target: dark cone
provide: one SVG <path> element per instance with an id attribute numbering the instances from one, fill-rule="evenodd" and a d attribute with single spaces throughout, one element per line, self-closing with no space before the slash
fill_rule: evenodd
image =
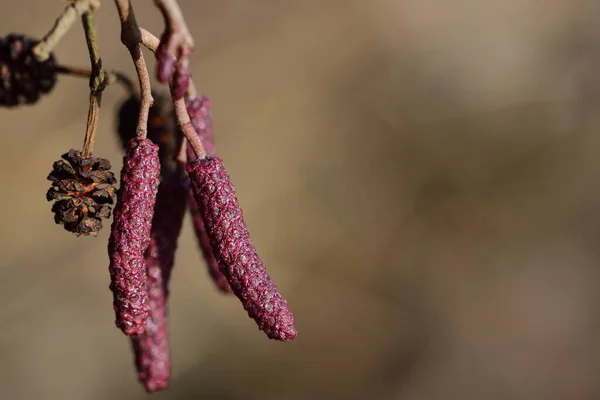
<path id="1" fill-rule="evenodd" d="M 12 34 L 0 39 L 0 106 L 12 107 L 24 104 L 35 104 L 42 94 L 50 93 L 56 82 L 55 58 L 52 54 L 45 62 L 39 62 L 32 53 L 31 48 L 38 42 L 31 38 L 16 34 Z"/>
<path id="2" fill-rule="evenodd" d="M 113 173 L 108 170 L 112 167 L 107 159 L 92 157 L 83 158 L 80 151 L 72 149 L 61 157 L 65 160 L 56 161 L 53 166 L 53 170 L 47 178 L 53 183 L 46 195 L 48 201 L 56 201 L 51 208 L 55 215 L 55 223 L 63 225 L 66 230 L 77 235 L 96 235 L 102 227 L 102 218 L 109 218 L 111 214 L 110 204 L 113 203 L 116 191 L 112 185 L 116 183 L 116 179 Z"/>
<path id="3" fill-rule="evenodd" d="M 157 92 L 153 92 L 154 103 L 150 109 L 148 123 L 147 138 L 159 146 L 159 157 L 161 164 L 161 175 L 165 176 L 169 175 L 175 171 L 177 167 L 176 159 L 183 137 L 179 130 L 174 115 L 173 104 L 170 97 Z M 117 131 L 123 148 L 126 148 L 127 142 L 136 135 L 136 130 L 140 106 L 139 97 L 135 95 L 128 98 L 120 107 L 118 113 L 118 124 Z"/>

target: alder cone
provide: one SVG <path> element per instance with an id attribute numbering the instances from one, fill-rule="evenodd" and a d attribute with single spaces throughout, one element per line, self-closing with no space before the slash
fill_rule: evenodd
<path id="1" fill-rule="evenodd" d="M 147 131 L 147 138 L 159 146 L 159 157 L 161 164 L 161 175 L 166 176 L 174 172 L 178 168 L 178 164 L 176 160 L 183 139 L 183 135 L 178 128 L 174 114 L 174 109 L 171 97 L 159 92 L 152 91 L 154 101 L 149 111 Z M 118 110 L 117 127 L 117 132 L 123 148 L 126 148 L 127 144 L 136 134 L 139 112 L 141 103 L 138 95 L 132 95 L 122 103 Z"/>
<path id="2" fill-rule="evenodd" d="M 147 275 L 144 254 L 150 243 L 150 235 L 156 195 L 159 183 L 160 164 L 158 156 L 158 147 L 148 139 L 140 139 L 134 138 L 128 143 L 121 173 L 121 183 L 115 208 L 108 248 L 110 262 L 109 269 L 111 280 L 110 288 L 113 293 L 116 324 L 127 336 L 136 336 L 143 333 L 148 313 L 148 293 L 146 287 Z"/>
<path id="3" fill-rule="evenodd" d="M 52 170 L 47 179 L 53 182 L 46 194 L 47 201 L 55 201 L 52 207 L 52 211 L 55 215 L 55 223 L 63 225 L 64 229 L 77 235 L 97 235 L 102 228 L 102 218 L 110 218 L 112 205 L 116 192 L 113 185 L 117 182 L 113 173 L 109 171 L 112 167 L 107 159 L 96 157 L 83 157 L 79 150 L 71 149 L 68 153 L 62 154 L 63 159 L 55 162 Z"/>
<path id="4" fill-rule="evenodd" d="M 233 186 L 220 158 L 199 159 L 186 165 L 196 200 L 199 204 L 211 245 L 222 273 L 226 276 L 235 295 L 239 298 L 248 314 L 271 339 L 285 341 L 294 339 L 297 333 L 294 324 L 294 317 L 285 299 L 281 296 L 266 270 L 250 238 Z"/>
<path id="5" fill-rule="evenodd" d="M 45 62 L 39 62 L 32 53 L 31 49 L 38 41 L 29 37 L 18 34 L 11 34 L 0 39 L 0 106 L 13 107 L 24 104 L 35 104 L 43 94 L 47 94 L 52 90 L 56 82 L 56 62 L 52 53 Z"/>

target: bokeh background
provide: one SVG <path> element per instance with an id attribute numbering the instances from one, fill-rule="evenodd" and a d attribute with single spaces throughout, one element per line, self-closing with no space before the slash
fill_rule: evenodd
<path id="1" fill-rule="evenodd" d="M 245 313 L 237 300 L 219 294 L 210 284 L 187 219 L 177 257 L 170 302 L 173 377 L 170 391 L 151 396 L 156 399 L 403 399 L 557 400 L 600 399 L 600 161 L 597 157 L 600 144 L 600 2 L 589 0 L 507 0 L 503 1 L 447 0 L 180 0 L 197 45 L 192 64 L 196 83 L 212 100 L 218 149 L 234 181 L 255 243 L 273 277 L 295 311 L 299 336 L 293 343 L 269 342 Z M 148 397 L 137 383 L 128 341 L 114 326 L 106 255 L 107 228 L 96 238 L 77 238 L 56 227 L 44 196 L 49 184 L 45 179 L 53 162 L 67 149 L 81 147 L 87 113 L 87 80 L 63 76 L 53 93 L 35 106 L 0 112 L 1 201 L 0 207 L 0 399 L 144 399 Z M 0 21 L 3 34 L 14 31 L 43 36 L 65 4 L 61 1 L 3 0 Z M 132 63 L 119 39 L 116 9 L 106 0 L 99 11 L 100 46 L 106 66 L 133 73 Z M 118 171 L 122 155 L 114 131 L 116 110 L 126 93 L 117 85 L 106 90 L 95 154 L 110 158 Z M 81 27 L 77 25 L 55 51 L 61 63 L 84 66 L 89 62 Z M 162 29 L 161 17 L 149 1 L 134 1 L 139 22 L 158 35 Z"/>

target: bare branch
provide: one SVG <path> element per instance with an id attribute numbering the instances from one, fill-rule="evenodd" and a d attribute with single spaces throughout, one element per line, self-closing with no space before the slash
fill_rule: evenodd
<path id="1" fill-rule="evenodd" d="M 194 150 L 195 153 L 198 158 L 206 158 L 206 151 L 202 143 L 191 122 L 186 106 L 184 97 L 177 97 L 173 85 L 170 85 L 171 94 L 174 104 L 177 122 L 182 132 Z M 159 39 L 150 32 L 140 27 L 140 37 L 142 45 L 143 45 L 151 51 L 156 52 L 159 46 Z M 195 88 L 192 83 L 191 86 L 195 92 Z"/>
<path id="2" fill-rule="evenodd" d="M 140 85 L 141 103 L 137 127 L 137 135 L 139 139 L 146 138 L 149 110 L 153 102 L 149 75 L 140 44 L 141 40 L 141 36 L 140 29 L 136 21 L 132 5 L 130 0 L 115 0 L 121 22 L 121 41 L 128 49 L 133 60 Z"/>
<path id="3" fill-rule="evenodd" d="M 89 11 L 94 11 L 100 6 L 100 2 L 97 0 L 70 0 L 67 6 L 62 13 L 56 20 L 54 25 L 47 34 L 43 37 L 41 41 L 33 47 L 32 51 L 38 61 L 42 62 L 48 59 L 52 51 L 62 38 L 69 30 L 78 17 Z"/>

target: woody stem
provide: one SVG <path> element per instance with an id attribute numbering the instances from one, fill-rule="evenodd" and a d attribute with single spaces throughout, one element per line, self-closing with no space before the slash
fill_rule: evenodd
<path id="1" fill-rule="evenodd" d="M 141 41 L 141 33 L 135 17 L 132 5 L 130 0 L 115 0 L 121 23 L 121 41 L 128 49 L 134 63 L 140 86 L 141 99 L 140 104 L 140 109 L 136 131 L 138 139 L 146 139 L 149 110 L 152 105 L 153 101 L 149 76 L 145 61 L 142 52 L 140 43 Z"/>

